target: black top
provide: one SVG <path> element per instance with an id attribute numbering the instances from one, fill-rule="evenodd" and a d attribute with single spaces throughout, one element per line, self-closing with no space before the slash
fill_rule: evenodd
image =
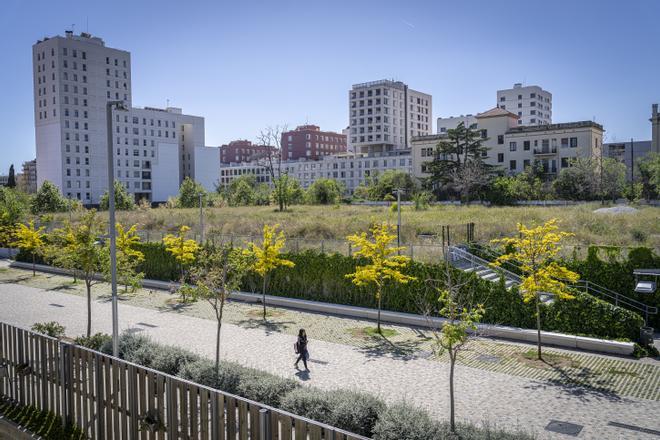
<path id="1" fill-rule="evenodd" d="M 299 335 L 297 345 L 298 343 L 298 351 L 300 352 L 304 352 L 307 348 L 307 340 L 306 336 L 304 337 L 300 337 Z"/>

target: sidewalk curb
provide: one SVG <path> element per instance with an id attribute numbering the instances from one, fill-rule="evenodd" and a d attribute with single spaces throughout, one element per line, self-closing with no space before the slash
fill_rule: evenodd
<path id="1" fill-rule="evenodd" d="M 634 348 L 634 343 L 607 340 L 589 337 L 542 331 L 541 340 L 543 344 L 559 347 L 619 355 L 632 355 Z M 270 305 L 314 312 L 319 312 L 353 318 L 376 320 L 378 311 L 375 309 L 276 296 L 266 295 L 266 302 Z M 485 336 L 525 342 L 537 342 L 537 330 L 489 324 L 479 324 L 477 332 L 480 336 Z M 447 319 L 435 317 L 431 318 L 421 315 L 383 310 L 380 317 L 383 322 L 429 328 L 440 327 Z M 178 287 L 178 283 L 144 279 L 142 283 L 142 287 L 170 291 L 174 287 Z M 250 303 L 261 303 L 262 295 L 248 292 L 234 292 L 229 299 Z M 45 265 L 36 264 L 35 269 L 41 272 L 63 275 L 70 275 L 67 270 Z M 32 269 L 32 264 L 13 261 L 9 266 L 22 269 Z M 102 279 L 101 275 L 97 275 L 96 279 Z"/>

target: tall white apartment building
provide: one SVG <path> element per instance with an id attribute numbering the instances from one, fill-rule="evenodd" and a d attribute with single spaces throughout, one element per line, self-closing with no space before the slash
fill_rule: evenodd
<path id="1" fill-rule="evenodd" d="M 86 204 L 96 204 L 107 189 L 108 182 L 107 167 L 107 130 L 106 103 L 111 100 L 122 100 L 128 110 L 124 111 L 115 110 L 112 115 L 113 145 L 116 178 L 138 199 L 144 198 L 150 201 L 162 201 L 177 193 L 180 180 L 187 175 L 195 177 L 194 165 L 197 153 L 204 155 L 204 119 L 199 117 L 183 115 L 180 109 L 133 108 L 131 90 L 131 58 L 129 52 L 107 47 L 102 40 L 87 33 L 76 35 L 69 31 L 64 35 L 41 40 L 32 46 L 33 58 L 35 125 L 37 160 L 37 182 L 39 187 L 46 179 L 57 185 L 66 197 L 80 200 Z"/>
<path id="2" fill-rule="evenodd" d="M 473 127 L 476 123 L 476 117 L 470 113 L 466 115 L 445 117 L 439 117 L 437 120 L 437 134 L 445 134 L 450 129 L 455 129 L 461 123 L 463 123 L 465 127 Z"/>
<path id="3" fill-rule="evenodd" d="M 430 95 L 410 89 L 401 81 L 381 80 L 353 85 L 349 93 L 349 128 L 350 132 L 348 142 L 356 153 L 378 153 L 409 148 L 409 143 L 412 137 L 432 134 L 432 99 Z"/>
<path id="4" fill-rule="evenodd" d="M 521 126 L 540 125 L 552 124 L 552 94 L 538 86 L 524 86 L 520 83 L 515 83 L 512 89 L 497 90 L 497 106 L 510 112 L 518 116 L 517 124 Z"/>

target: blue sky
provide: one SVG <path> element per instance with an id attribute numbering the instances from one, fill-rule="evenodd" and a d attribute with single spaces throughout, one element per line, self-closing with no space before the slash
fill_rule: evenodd
<path id="1" fill-rule="evenodd" d="M 402 80 L 411 87 L 433 95 L 433 117 L 479 112 L 495 106 L 496 90 L 511 87 L 513 83 L 537 84 L 553 93 L 553 122 L 595 119 L 606 127 L 606 140 L 650 139 L 650 110 L 652 102 L 660 102 L 660 25 L 660 1 L 461 1 L 258 1 L 246 0 L 224 1 L 64 1 L 4 0 L 0 23 L 0 47 L 3 61 L 0 76 L 4 101 L 0 109 L 3 132 L 0 173 L 6 173 L 9 164 L 35 158 L 31 50 L 36 39 L 61 34 L 74 23 L 76 32 L 85 30 L 104 39 L 107 45 L 132 52 L 133 105 L 138 106 L 175 106 L 206 119 L 206 145 L 219 145 L 235 138 L 254 139 L 260 130 L 270 125 L 314 123 L 325 129 L 340 130 L 348 125 L 347 91 L 355 83 L 387 78 Z"/>

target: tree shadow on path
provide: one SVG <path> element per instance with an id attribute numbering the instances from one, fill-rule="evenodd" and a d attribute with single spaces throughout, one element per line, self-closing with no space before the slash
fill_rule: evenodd
<path id="1" fill-rule="evenodd" d="M 426 342 L 426 338 L 418 340 L 393 341 L 385 336 L 379 335 L 365 337 L 364 342 L 365 343 L 355 348 L 360 352 L 366 355 L 370 359 L 374 359 L 384 357 L 390 357 L 399 360 L 407 361 L 419 358 L 428 358 L 428 354 L 420 350 L 421 345 Z"/>
<path id="2" fill-rule="evenodd" d="M 297 324 L 295 321 L 289 321 L 267 320 L 265 321 L 261 318 L 247 318 L 233 323 L 243 328 L 252 329 L 263 329 L 268 336 L 274 333 L 282 333 L 291 325 Z"/>

